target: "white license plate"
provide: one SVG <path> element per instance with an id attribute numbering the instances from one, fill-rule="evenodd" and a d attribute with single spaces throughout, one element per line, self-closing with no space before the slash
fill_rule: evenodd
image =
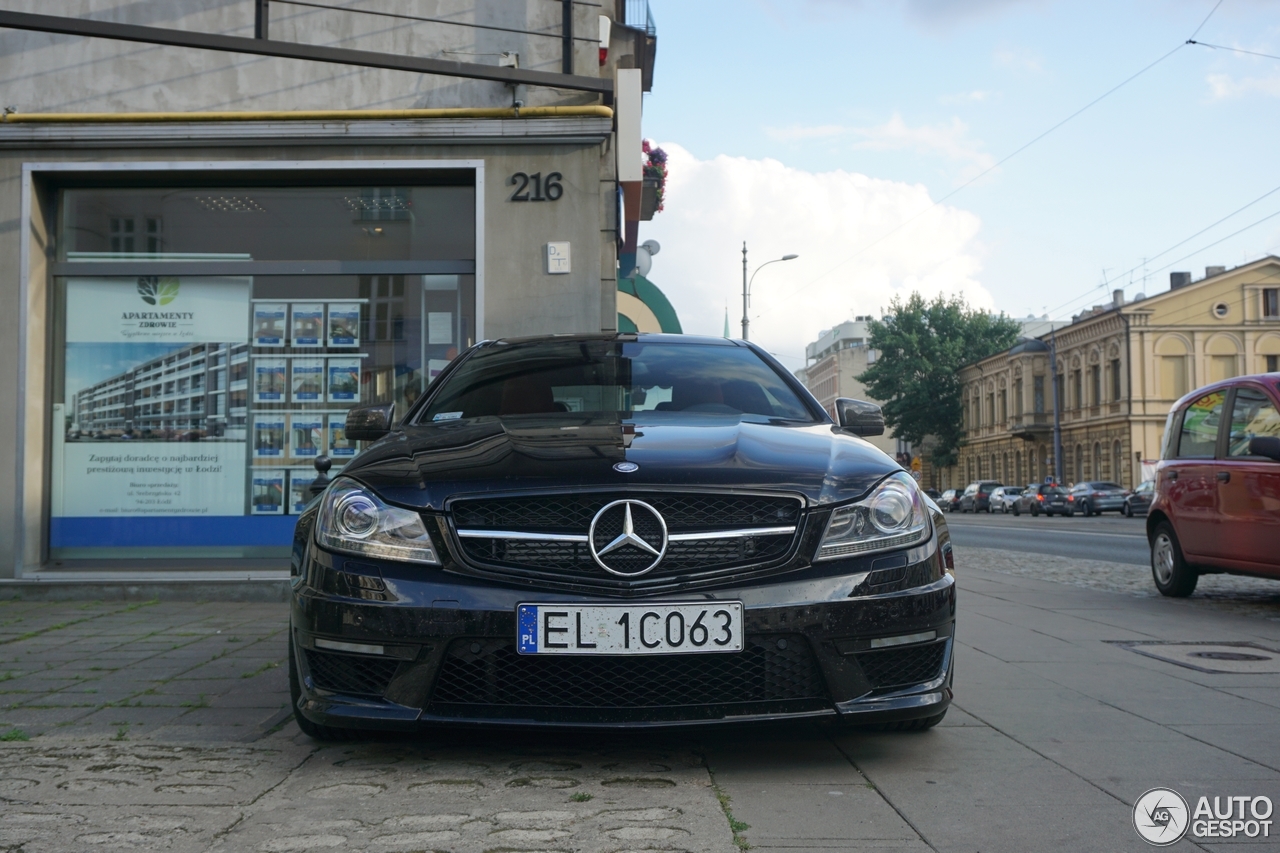
<path id="1" fill-rule="evenodd" d="M 743 648 L 743 618 L 741 602 L 701 602 L 693 604 L 612 605 L 520 604 L 517 608 L 517 646 L 520 654 L 617 655 L 669 654 L 697 652 L 740 652 Z"/>

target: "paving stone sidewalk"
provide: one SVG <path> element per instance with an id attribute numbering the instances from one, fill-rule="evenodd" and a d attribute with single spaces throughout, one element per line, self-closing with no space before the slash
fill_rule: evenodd
<path id="1" fill-rule="evenodd" d="M 968 567 L 1142 598 L 1161 598 L 1153 583 L 1150 569 L 1145 566 L 1061 557 L 1005 550 L 967 547 L 956 549 L 961 576 Z M 1209 574 L 1201 577 L 1192 596 L 1182 600 L 1167 600 L 1171 603 L 1213 611 L 1263 617 L 1280 621 L 1280 581 L 1222 574 Z"/>

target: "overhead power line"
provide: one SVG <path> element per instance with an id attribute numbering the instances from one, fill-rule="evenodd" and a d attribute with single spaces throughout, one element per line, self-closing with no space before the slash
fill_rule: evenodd
<path id="1" fill-rule="evenodd" d="M 1069 300 L 1054 308 L 1053 312 L 1093 297 L 1095 291 L 1102 289 L 1145 267 L 1152 261 L 1182 246 L 1242 212 L 1268 197 L 1280 191 L 1279 185 L 1246 204 L 1186 238 L 1153 255 L 1145 257 L 1143 262 L 1110 278 L 1099 285 Z M 1189 257 L 1218 243 L 1214 243 L 1192 253 Z M 1160 272 L 1168 267 L 1163 267 L 1153 272 Z M 1182 258 L 1169 265 L 1178 263 L 1186 258 Z M 1255 225 L 1266 220 L 1259 220 Z M 1245 230 L 1253 226 L 1246 226 Z"/>
<path id="2" fill-rule="evenodd" d="M 1213 49 L 1217 49 L 1224 50 L 1266 58 L 1280 60 L 1280 56 L 1257 52 L 1234 47 L 1218 45 L 1189 39 L 1186 43 L 1199 46 L 1204 46 Z"/>
<path id="3" fill-rule="evenodd" d="M 958 187 L 880 236 L 799 287 L 793 292 L 798 293 L 811 286 L 929 212 L 1035 144 L 1164 61 L 1190 43 L 1216 12 L 1224 0 L 1219 0 L 1193 32 L 1187 41 L 1177 46 L 1038 135 Z"/>
<path id="4" fill-rule="evenodd" d="M 1185 43 L 1177 46 L 1027 142 L 972 178 L 874 240 L 864 245 L 852 254 L 798 288 L 797 293 L 816 283 L 863 253 L 886 239 L 948 200 L 1057 130 L 1185 47 Z"/>

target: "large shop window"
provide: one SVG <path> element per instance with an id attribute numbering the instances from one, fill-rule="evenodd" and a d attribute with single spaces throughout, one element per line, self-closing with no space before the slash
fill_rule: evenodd
<path id="1" fill-rule="evenodd" d="M 58 328 L 49 544 L 51 559 L 286 557 L 295 515 L 308 503 L 316 456 L 328 455 L 336 472 L 361 449 L 343 433 L 347 408 L 371 402 L 394 402 L 402 414 L 456 353 L 476 340 L 474 186 L 63 190 L 60 199 L 61 251 L 54 278 Z"/>

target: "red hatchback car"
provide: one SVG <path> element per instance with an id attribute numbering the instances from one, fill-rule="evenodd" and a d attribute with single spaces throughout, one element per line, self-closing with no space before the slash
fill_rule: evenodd
<path id="1" fill-rule="evenodd" d="M 1200 574 L 1225 572 L 1280 579 L 1280 372 L 1235 378 L 1198 389 L 1177 402 L 1168 417 L 1160 462 L 1157 469 L 1155 495 L 1147 520 L 1153 577 L 1158 590 L 1166 596 L 1183 597 L 1194 591 Z"/>

